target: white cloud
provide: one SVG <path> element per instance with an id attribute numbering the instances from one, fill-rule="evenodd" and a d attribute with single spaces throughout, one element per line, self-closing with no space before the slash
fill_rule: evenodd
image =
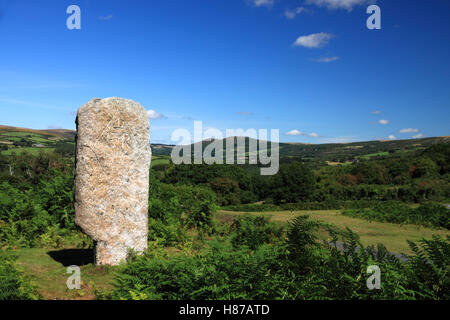
<path id="1" fill-rule="evenodd" d="M 379 124 L 386 125 L 390 123 L 390 121 L 388 120 L 382 119 L 378 121 Z"/>
<path id="2" fill-rule="evenodd" d="M 290 10 L 286 10 L 284 13 L 285 17 L 289 19 L 294 19 L 296 16 L 302 12 L 306 11 L 307 10 L 303 7 L 298 7 L 298 8 Z"/>
<path id="3" fill-rule="evenodd" d="M 297 136 L 303 135 L 304 134 L 300 131 L 295 129 L 293 130 L 292 130 L 286 133 L 286 135 L 290 135 Z"/>
<path id="4" fill-rule="evenodd" d="M 415 133 L 419 132 L 419 130 L 415 128 L 407 128 L 399 130 L 400 133 Z"/>
<path id="5" fill-rule="evenodd" d="M 253 114 L 252 112 L 242 111 L 240 112 L 236 112 L 236 114 L 244 116 L 252 115 Z"/>
<path id="6" fill-rule="evenodd" d="M 396 140 L 397 138 L 393 135 L 389 135 L 387 138 L 390 140 Z"/>
<path id="7" fill-rule="evenodd" d="M 320 33 L 312 34 L 298 37 L 294 44 L 294 46 L 301 46 L 309 48 L 319 48 L 325 46 L 333 36 L 332 34 L 322 32 Z"/>
<path id="8" fill-rule="evenodd" d="M 313 138 L 318 138 L 319 136 L 320 135 L 314 132 L 312 133 L 308 133 L 302 132 L 296 129 L 294 129 L 285 133 L 286 135 L 295 136 L 305 136 Z"/>
<path id="9" fill-rule="evenodd" d="M 264 6 L 268 7 L 272 7 L 274 3 L 274 0 L 251 0 L 254 6 L 259 7 Z"/>
<path id="10" fill-rule="evenodd" d="M 377 115 L 383 113 L 379 110 L 374 110 L 376 111 L 372 111 L 371 114 L 373 114 Z"/>
<path id="11" fill-rule="evenodd" d="M 425 136 L 421 133 L 418 134 L 413 136 L 412 138 L 416 139 L 421 138 L 423 138 Z"/>
<path id="12" fill-rule="evenodd" d="M 114 15 L 110 14 L 106 16 L 100 16 L 99 19 L 102 20 L 109 20 L 113 18 L 113 16 Z"/>
<path id="13" fill-rule="evenodd" d="M 147 112 L 149 119 L 153 119 L 153 120 L 157 119 L 166 118 L 163 114 L 159 113 L 154 110 L 151 109 L 147 111 Z"/>
<path id="14" fill-rule="evenodd" d="M 349 11 L 350 11 L 356 6 L 363 5 L 367 5 L 376 3 L 376 0 L 307 0 L 306 3 L 309 4 L 316 5 L 320 7 L 325 7 L 332 10 L 335 9 L 345 9 Z"/>
<path id="15" fill-rule="evenodd" d="M 334 57 L 326 57 L 315 59 L 314 61 L 322 63 L 327 63 L 339 60 L 340 58 L 336 56 L 332 56 Z"/>

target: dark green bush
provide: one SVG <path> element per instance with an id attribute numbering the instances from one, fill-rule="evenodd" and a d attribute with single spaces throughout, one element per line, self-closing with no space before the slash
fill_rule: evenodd
<path id="1" fill-rule="evenodd" d="M 235 218 L 230 227 L 231 236 L 230 236 L 233 247 L 246 246 L 253 250 L 265 243 L 271 243 L 276 242 L 283 232 L 283 228 L 270 221 L 269 223 L 269 217 L 261 216 L 244 215 Z"/>
<path id="2" fill-rule="evenodd" d="M 8 246 L 15 245 L 19 246 L 32 247 L 40 245 L 45 246 L 57 246 L 63 241 L 63 237 L 73 234 L 75 231 L 73 201 L 73 176 L 54 170 L 50 176 L 42 179 L 32 188 L 25 186 L 21 188 L 12 185 L 7 182 L 0 183 L 0 246 Z"/>
<path id="3" fill-rule="evenodd" d="M 111 297 L 115 299 L 197 299 L 201 300 L 218 299 L 272 299 L 281 295 L 280 289 L 283 285 L 281 272 L 280 259 L 281 252 L 275 247 L 268 245 L 263 245 L 251 252 L 246 246 L 234 250 L 229 242 L 213 241 L 207 243 L 210 248 L 207 252 L 191 256 L 185 255 L 173 256 L 162 256 L 150 253 L 143 257 L 137 257 L 121 267 L 115 279 L 114 288 Z"/>
<path id="4" fill-rule="evenodd" d="M 417 294 L 417 298 L 432 299 L 439 299 L 448 300 L 450 296 L 450 236 L 445 240 L 435 235 L 433 238 L 428 240 L 424 239 L 420 240 L 418 244 L 408 241 L 410 247 L 414 254 L 410 258 L 408 262 L 408 273 L 409 283 L 411 287 Z"/>
<path id="5" fill-rule="evenodd" d="M 39 295 L 35 291 L 35 287 L 31 284 L 29 280 L 25 278 L 21 272 L 17 270 L 15 263 L 16 257 L 0 250 L 0 300 L 23 300 L 38 299 Z"/>
<path id="6" fill-rule="evenodd" d="M 216 209 L 214 192 L 204 187 L 184 185 L 168 185 L 155 180 L 150 183 L 149 214 L 149 241 L 157 241 L 165 245 L 170 245 L 181 242 L 185 239 L 185 231 L 190 228 L 195 228 L 200 232 L 212 233 L 214 229 L 212 217 Z"/>
<path id="7" fill-rule="evenodd" d="M 414 209 L 405 204 L 397 202 L 380 202 L 372 208 L 368 209 L 347 210 L 341 213 L 348 216 L 361 218 L 372 221 L 387 222 L 401 224 L 415 224 L 438 228 L 445 228 L 449 229 L 450 225 L 449 214 L 449 210 L 440 204 L 431 202 L 422 204 L 418 208 Z"/>

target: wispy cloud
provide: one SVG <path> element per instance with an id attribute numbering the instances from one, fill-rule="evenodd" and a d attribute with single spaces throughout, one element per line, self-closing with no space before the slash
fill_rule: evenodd
<path id="1" fill-rule="evenodd" d="M 396 136 L 392 135 L 389 135 L 387 138 L 387 139 L 392 140 L 396 140 L 397 139 Z"/>
<path id="2" fill-rule="evenodd" d="M 411 137 L 415 139 L 422 138 L 425 136 L 421 133 L 418 134 Z"/>
<path id="3" fill-rule="evenodd" d="M 350 11 L 356 6 L 372 4 L 376 3 L 376 0 L 306 0 L 306 4 L 312 5 L 316 5 L 320 7 L 326 7 L 326 8 L 331 10 L 338 9 L 345 9 L 349 11 Z"/>
<path id="4" fill-rule="evenodd" d="M 252 0 L 250 1 L 254 6 L 259 7 L 265 6 L 268 7 L 272 7 L 274 3 L 274 0 Z"/>
<path id="5" fill-rule="evenodd" d="M 337 56 L 332 56 L 334 57 L 324 57 L 316 59 L 313 60 L 313 61 L 321 63 L 327 63 L 339 60 L 341 58 Z"/>
<path id="6" fill-rule="evenodd" d="M 21 72 L 9 71 L 5 71 L 1 70 L 0 73 L 0 79 L 7 79 L 7 83 L 1 85 L 2 89 L 6 89 L 41 90 L 55 90 L 64 89 L 81 88 L 85 86 L 85 84 L 73 82 L 72 80 L 50 78 L 49 76 L 40 74 L 41 75 L 30 74 Z"/>
<path id="7" fill-rule="evenodd" d="M 154 110 L 151 109 L 147 111 L 147 112 L 149 119 L 155 120 L 158 119 L 166 118 L 167 117 L 160 113 L 159 113 Z"/>
<path id="8" fill-rule="evenodd" d="M 407 128 L 399 130 L 399 133 L 415 133 L 419 132 L 419 130 L 415 128 Z"/>
<path id="9" fill-rule="evenodd" d="M 380 110 L 374 110 L 376 111 L 372 111 L 371 114 L 373 114 L 378 115 L 382 113 Z"/>
<path id="10" fill-rule="evenodd" d="M 291 19 L 293 19 L 299 14 L 306 11 L 307 10 L 303 7 L 298 7 L 298 8 L 290 10 L 285 10 L 284 14 L 286 18 Z"/>
<path id="11" fill-rule="evenodd" d="M 385 119 L 382 119 L 378 121 L 379 124 L 386 125 L 390 123 L 390 121 Z"/>
<path id="12" fill-rule="evenodd" d="M 113 16 L 114 15 L 110 14 L 105 16 L 100 16 L 99 19 L 102 20 L 109 20 L 113 18 Z"/>
<path id="13" fill-rule="evenodd" d="M 236 114 L 243 116 L 253 115 L 253 114 L 252 112 L 242 111 L 240 112 L 236 112 Z"/>
<path id="14" fill-rule="evenodd" d="M 314 138 L 318 138 L 319 136 L 320 135 L 314 132 L 312 133 L 308 133 L 300 131 L 296 129 L 294 129 L 285 133 L 285 135 L 294 136 L 305 136 Z"/>
<path id="15" fill-rule="evenodd" d="M 174 126 L 160 126 L 152 125 L 151 127 L 151 131 L 172 131 L 179 128 L 180 127 Z"/>
<path id="16" fill-rule="evenodd" d="M 0 98 L 0 104 L 13 105 L 21 106 L 25 107 L 34 108 L 44 109 L 53 110 L 66 111 L 73 107 L 67 107 L 57 106 L 46 104 L 36 103 L 34 102 L 15 99 L 4 98 Z"/>
<path id="17" fill-rule="evenodd" d="M 303 135 L 304 134 L 300 131 L 296 129 L 289 131 L 285 133 L 286 135 L 297 136 Z"/>
<path id="18" fill-rule="evenodd" d="M 325 46 L 333 36 L 332 34 L 321 32 L 322 33 L 317 33 L 298 37 L 294 44 L 294 46 L 301 46 L 309 48 L 319 48 Z"/>

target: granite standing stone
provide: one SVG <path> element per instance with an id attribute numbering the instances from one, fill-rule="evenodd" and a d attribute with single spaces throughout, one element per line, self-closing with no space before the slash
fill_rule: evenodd
<path id="1" fill-rule="evenodd" d="M 132 249 L 137 252 L 147 250 L 148 219 L 149 168 L 151 159 L 150 138 L 150 127 L 147 112 L 141 105 L 131 100 L 113 97 L 104 99 L 93 99 L 78 109 L 77 115 L 76 162 L 75 189 L 74 188 L 75 223 L 89 236 L 95 241 L 95 263 L 99 265 L 116 265 L 127 258 L 128 250 Z"/>

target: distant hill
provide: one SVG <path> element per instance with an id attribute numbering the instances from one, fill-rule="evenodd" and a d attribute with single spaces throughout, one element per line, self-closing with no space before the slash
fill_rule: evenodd
<path id="1" fill-rule="evenodd" d="M 346 143 L 313 144 L 295 143 L 279 143 L 279 153 L 281 158 L 320 159 L 326 161 L 343 162 L 356 160 L 361 158 L 365 158 L 397 154 L 424 149 L 434 144 L 441 143 L 450 143 L 450 137 L 437 137 L 417 139 L 378 141 L 373 141 Z M 249 152 L 249 142 L 258 142 L 251 138 L 245 138 L 245 152 L 247 157 Z M 205 140 L 192 145 L 192 153 L 196 145 L 202 144 L 202 150 L 213 141 Z M 226 143 L 225 138 L 221 141 L 225 149 Z M 235 151 L 237 143 L 235 139 L 234 144 Z M 258 152 L 265 151 L 258 148 Z M 267 146 L 270 148 L 270 141 Z M 226 139 L 232 139 L 233 137 Z"/>
<path id="2" fill-rule="evenodd" d="M 349 161 L 364 158 L 391 155 L 423 149 L 438 143 L 450 143 L 450 136 L 438 137 L 415 139 L 380 141 L 373 141 L 346 143 L 312 144 L 300 143 L 280 143 L 280 158 L 286 158 L 319 159 L 324 161 L 341 162 Z M 6 153 L 10 152 L 12 149 L 21 147 L 52 148 L 56 145 L 66 144 L 73 145 L 76 131 L 63 129 L 53 129 L 39 130 L 0 125 L 0 147 L 9 148 Z M 169 156 L 174 146 L 175 145 L 157 144 L 151 144 L 152 150 L 154 156 Z M 257 140 L 245 137 L 245 156 L 249 157 L 249 146 L 250 142 L 258 144 Z M 191 146 L 192 155 L 196 145 L 202 144 L 202 152 L 213 140 L 205 140 L 192 145 Z M 235 151 L 237 145 L 235 137 L 227 138 L 228 139 L 234 139 L 234 144 Z M 224 149 L 227 141 L 223 139 L 222 142 Z M 257 152 L 265 151 L 258 148 Z M 270 141 L 267 146 L 270 148 Z"/>
<path id="3" fill-rule="evenodd" d="M 40 130 L 1 125 L 0 126 L 0 150 L 3 154 L 7 155 L 13 152 L 23 150 L 35 153 L 42 149 L 52 150 L 56 148 L 63 148 L 65 144 L 69 149 L 74 147 L 76 132 L 75 130 L 63 129 L 48 129 Z M 169 156 L 174 145 L 156 144 L 151 144 L 152 150 L 154 156 Z"/>
<path id="4" fill-rule="evenodd" d="M 174 146 L 175 145 L 157 144 L 151 144 L 152 154 L 152 155 L 159 156 L 170 156 L 171 153 Z"/>
<path id="5" fill-rule="evenodd" d="M 381 141 L 373 141 L 346 143 L 322 144 L 300 145 L 284 144 L 280 144 L 280 155 L 288 157 L 319 158 L 324 160 L 337 161 L 341 162 L 368 156 L 382 156 L 388 154 L 395 154 L 424 149 L 434 144 L 443 143 L 450 143 L 450 137 L 434 137 L 430 138 L 397 140 Z"/>
<path id="6" fill-rule="evenodd" d="M 6 135 L 7 133 L 16 132 L 21 132 L 40 135 L 53 137 L 63 139 L 74 139 L 76 132 L 77 131 L 65 129 L 50 129 L 44 130 L 30 129 L 10 126 L 0 125 L 0 135 Z"/>
<path id="7" fill-rule="evenodd" d="M 50 129 L 46 130 L 42 130 L 43 133 L 55 134 L 65 139 L 75 139 L 76 133 L 77 132 L 73 130 L 63 129 Z"/>

